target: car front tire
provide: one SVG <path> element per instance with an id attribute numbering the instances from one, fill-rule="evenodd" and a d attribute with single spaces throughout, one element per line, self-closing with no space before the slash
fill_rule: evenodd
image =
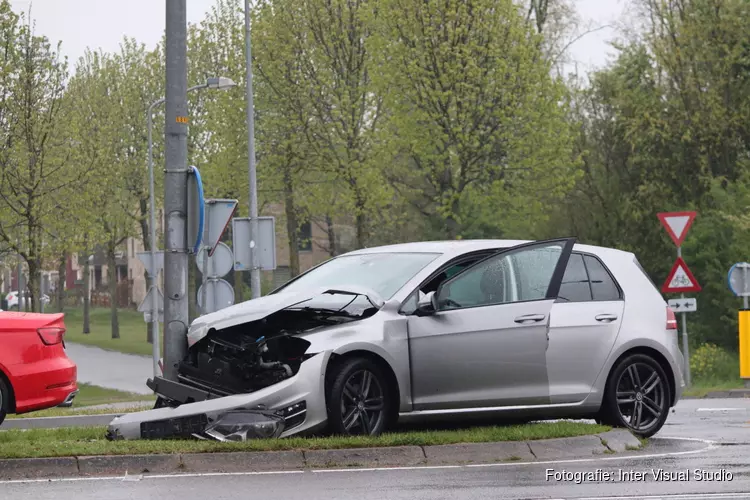
<path id="1" fill-rule="evenodd" d="M 329 426 L 332 433 L 344 435 L 366 435 L 377 436 L 384 432 L 391 422 L 395 406 L 394 393 L 382 368 L 368 359 L 362 358 L 347 359 L 333 367 L 326 395 Z"/>
<path id="2" fill-rule="evenodd" d="M 671 390 L 668 377 L 659 363 L 650 356 L 643 354 L 633 354 L 620 361 L 612 371 L 606 387 L 602 409 L 598 418 L 601 423 L 615 427 L 623 427 L 628 429 L 635 435 L 642 438 L 651 437 L 661 429 L 667 419 L 671 403 Z"/>

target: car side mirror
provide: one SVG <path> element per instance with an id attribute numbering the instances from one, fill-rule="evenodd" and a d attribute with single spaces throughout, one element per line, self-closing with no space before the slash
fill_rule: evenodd
<path id="1" fill-rule="evenodd" d="M 437 310 L 437 301 L 435 292 L 428 292 L 418 303 L 416 311 L 415 311 L 417 316 L 428 316 L 434 314 Z"/>

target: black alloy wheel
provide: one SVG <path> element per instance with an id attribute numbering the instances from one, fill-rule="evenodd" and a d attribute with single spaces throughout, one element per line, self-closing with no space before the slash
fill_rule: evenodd
<path id="1" fill-rule="evenodd" d="M 379 366 L 369 360 L 361 358 L 355 358 L 344 361 L 341 365 L 336 367 L 327 399 L 329 423 L 334 433 L 348 435 L 380 435 L 388 426 L 391 419 L 393 405 L 390 388 L 387 380 Z"/>
<path id="2" fill-rule="evenodd" d="M 640 437 L 650 437 L 660 430 L 666 420 L 671 404 L 671 391 L 667 377 L 659 363 L 647 355 L 635 354 L 621 361 L 612 373 L 605 396 L 605 410 L 601 418 L 603 423 L 627 428 Z"/>

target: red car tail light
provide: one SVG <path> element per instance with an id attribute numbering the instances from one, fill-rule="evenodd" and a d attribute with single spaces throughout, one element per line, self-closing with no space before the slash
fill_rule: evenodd
<path id="1" fill-rule="evenodd" d="M 667 316 L 666 329 L 669 330 L 677 330 L 678 328 L 677 323 L 676 316 L 674 312 L 671 308 L 672 307 L 667 306 Z"/>
<path id="2" fill-rule="evenodd" d="M 40 338 L 45 345 L 55 345 L 61 343 L 63 339 L 65 332 L 65 328 L 55 327 L 45 327 L 43 328 L 39 328 L 37 331 Z"/>

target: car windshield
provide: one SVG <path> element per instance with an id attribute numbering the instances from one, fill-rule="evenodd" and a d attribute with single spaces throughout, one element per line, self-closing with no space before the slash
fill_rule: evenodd
<path id="1" fill-rule="evenodd" d="M 295 292 L 322 287 L 334 287 L 346 285 L 363 287 L 373 290 L 384 300 L 388 300 L 415 275 L 439 255 L 434 253 L 374 253 L 338 257 L 310 271 L 282 288 L 280 292 Z"/>

